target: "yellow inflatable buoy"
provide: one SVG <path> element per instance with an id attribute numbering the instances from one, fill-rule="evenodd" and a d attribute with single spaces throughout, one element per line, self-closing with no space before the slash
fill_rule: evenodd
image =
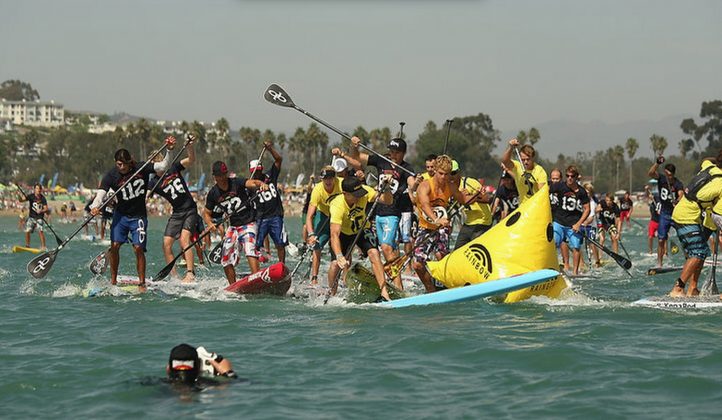
<path id="1" fill-rule="evenodd" d="M 542 189 L 484 234 L 449 254 L 439 262 L 428 262 L 428 268 L 432 276 L 447 287 L 451 288 L 500 279 L 542 269 L 558 269 L 558 261 L 554 243 L 551 210 L 548 185 L 545 185 Z M 547 282 L 506 294 L 504 302 L 509 303 L 520 301 L 535 295 L 543 295 L 555 298 L 566 288 L 566 281 L 560 276 Z"/>

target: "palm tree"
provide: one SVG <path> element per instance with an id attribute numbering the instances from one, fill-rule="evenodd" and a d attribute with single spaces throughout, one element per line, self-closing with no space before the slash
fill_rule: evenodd
<path id="1" fill-rule="evenodd" d="M 620 145 L 616 145 L 613 149 L 612 154 L 614 159 L 616 163 L 616 174 L 615 189 L 618 190 L 619 188 L 619 170 L 620 162 L 623 161 L 624 155 L 624 148 Z"/>
<path id="2" fill-rule="evenodd" d="M 634 138 L 629 138 L 627 139 L 625 147 L 627 152 L 627 156 L 628 156 L 630 160 L 629 171 L 629 191 L 631 194 L 632 188 L 632 174 L 633 160 L 636 153 L 639 147 L 638 141 Z"/>
<path id="3" fill-rule="evenodd" d="M 528 138 L 531 145 L 534 146 L 540 139 L 540 134 L 538 130 L 534 127 L 531 127 L 528 133 Z"/>
<path id="4" fill-rule="evenodd" d="M 650 142 L 653 150 L 656 155 L 663 155 L 665 150 L 668 145 L 666 138 L 662 136 L 656 135 L 658 134 L 653 134 L 650 138 Z"/>

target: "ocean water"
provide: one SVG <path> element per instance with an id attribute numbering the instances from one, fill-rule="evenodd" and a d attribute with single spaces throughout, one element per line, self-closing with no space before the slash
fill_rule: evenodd
<path id="1" fill-rule="evenodd" d="M 655 258 L 647 255 L 643 228 L 633 226 L 623 239 L 635 265 L 632 279 L 611 263 L 594 273 L 597 278 L 575 281 L 572 289 L 560 299 L 537 298 L 510 306 L 486 301 L 396 310 L 349 304 L 334 298 L 325 306 L 319 298 L 288 298 L 228 296 L 220 291 L 225 283 L 220 267 L 199 275 L 199 287 L 189 290 L 178 287 L 139 296 L 124 295 L 83 298 L 80 292 L 90 285 L 103 285 L 106 279 L 91 277 L 86 265 L 104 246 L 76 238 L 61 252 L 47 278 L 35 281 L 24 270 L 32 254 L 9 252 L 12 245 L 24 243 L 13 217 L 0 219 L 0 417 L 5 418 L 118 418 L 139 417 L 242 418 L 561 418 L 717 418 L 722 392 L 722 311 L 682 312 L 633 307 L 629 303 L 644 296 L 661 295 L 671 289 L 676 273 L 648 277 L 645 270 L 655 264 Z M 203 346 L 230 359 L 242 380 L 190 393 L 176 390 L 161 381 L 170 348 L 182 342 Z M 159 246 L 165 221 L 156 217 L 150 221 L 148 275 L 164 267 Z M 134 259 L 127 245 L 121 252 L 121 273 L 134 274 Z M 286 220 L 293 238 L 298 241 L 300 218 Z M 58 234 L 69 235 L 76 225 L 55 224 Z M 681 265 L 681 254 L 672 259 Z"/>

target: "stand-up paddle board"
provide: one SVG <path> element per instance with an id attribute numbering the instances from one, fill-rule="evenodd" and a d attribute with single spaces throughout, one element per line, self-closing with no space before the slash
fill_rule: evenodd
<path id="1" fill-rule="evenodd" d="M 654 275 L 668 273 L 677 271 L 681 271 L 683 267 L 681 266 L 670 266 L 668 267 L 653 267 L 648 269 L 647 271 L 647 275 Z"/>
<path id="2" fill-rule="evenodd" d="M 23 252 L 27 252 L 35 254 L 40 254 L 38 253 L 44 252 L 41 249 L 29 247 L 17 246 L 13 246 L 12 248 L 12 252 L 15 253 Z"/>
<path id="3" fill-rule="evenodd" d="M 279 262 L 255 273 L 244 277 L 225 288 L 226 291 L 244 294 L 258 294 L 263 293 L 283 296 L 290 289 L 291 281 L 288 268 L 284 264 Z"/>
<path id="4" fill-rule="evenodd" d="M 347 301 L 354 303 L 366 303 L 375 302 L 380 296 L 381 291 L 377 281 L 373 273 L 365 267 L 355 262 L 349 269 L 346 278 L 346 283 L 348 288 Z M 392 299 L 397 299 L 405 297 L 404 293 L 396 288 L 392 285 L 387 283 L 387 288 L 389 295 Z"/>
<path id="5" fill-rule="evenodd" d="M 379 303 L 382 307 L 398 308 L 412 306 L 439 304 L 458 302 L 477 299 L 507 293 L 542 283 L 555 278 L 559 276 L 559 272 L 549 269 L 544 269 L 512 277 L 465 286 L 448 289 L 437 292 L 420 295 Z"/>
<path id="6" fill-rule="evenodd" d="M 631 303 L 634 306 L 641 306 L 662 309 L 687 310 L 691 310 L 711 308 L 722 308 L 722 302 L 719 295 L 713 295 L 711 296 L 685 297 L 677 297 L 677 298 L 668 296 L 650 297 L 644 298 Z"/>

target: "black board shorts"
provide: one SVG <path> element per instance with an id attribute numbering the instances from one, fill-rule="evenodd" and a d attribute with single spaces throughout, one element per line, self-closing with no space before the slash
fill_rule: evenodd
<path id="1" fill-rule="evenodd" d="M 172 213 L 167 223 L 164 236 L 171 237 L 175 239 L 179 239 L 182 230 L 189 230 L 192 236 L 197 233 L 199 216 L 196 210 L 192 209 L 184 212 L 176 213 Z"/>

